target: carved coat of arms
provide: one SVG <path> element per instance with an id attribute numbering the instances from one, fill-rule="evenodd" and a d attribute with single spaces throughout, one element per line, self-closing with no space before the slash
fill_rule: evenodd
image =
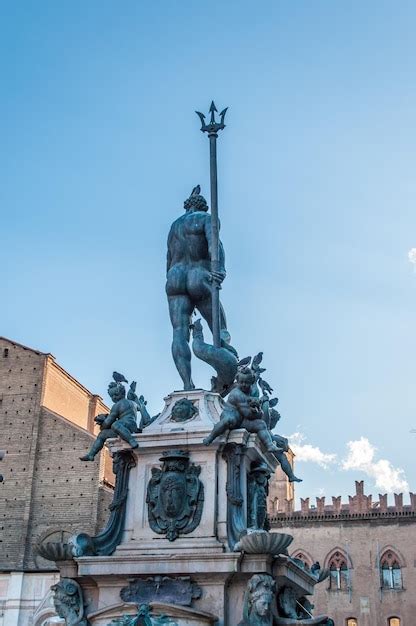
<path id="1" fill-rule="evenodd" d="M 171 450 L 163 453 L 161 468 L 152 468 L 152 476 L 148 483 L 146 500 L 148 507 L 148 518 L 151 529 L 158 534 L 165 534 L 169 541 L 173 541 L 181 534 L 188 534 L 195 530 L 200 523 L 204 500 L 204 490 L 203 485 L 199 478 L 201 467 L 190 463 L 189 453 L 182 450 Z"/>

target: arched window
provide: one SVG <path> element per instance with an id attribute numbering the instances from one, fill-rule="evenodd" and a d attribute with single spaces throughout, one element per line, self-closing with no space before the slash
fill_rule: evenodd
<path id="1" fill-rule="evenodd" d="M 329 583 L 329 590 L 334 591 L 341 590 L 345 591 L 349 589 L 349 574 L 346 557 L 341 551 L 335 551 L 328 562 L 330 572 Z"/>
<path id="2" fill-rule="evenodd" d="M 358 626 L 358 620 L 356 618 L 350 617 L 352 618 L 347 618 L 346 622 L 346 626 Z"/>
<path id="3" fill-rule="evenodd" d="M 401 622 L 400 618 L 396 617 L 390 617 L 388 620 L 388 626 L 401 626 Z"/>
<path id="4" fill-rule="evenodd" d="M 310 569 L 312 565 L 312 561 L 311 561 L 310 557 L 303 552 L 301 551 L 296 551 L 292 556 L 292 558 L 300 560 L 305 565 L 305 569 Z"/>
<path id="5" fill-rule="evenodd" d="M 380 560 L 381 576 L 381 585 L 383 589 L 402 589 L 402 575 L 399 560 L 396 554 L 391 550 L 387 550 L 382 556 Z M 395 626 L 400 625 L 400 619 L 397 623 L 393 622 L 389 623 L 389 626 Z M 400 618 L 393 617 L 392 620 L 397 620 Z"/>

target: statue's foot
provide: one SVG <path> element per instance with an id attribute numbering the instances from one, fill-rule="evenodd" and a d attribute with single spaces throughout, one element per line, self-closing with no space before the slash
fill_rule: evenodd
<path id="1" fill-rule="evenodd" d="M 83 461 L 92 461 L 94 460 L 94 456 L 90 455 L 91 454 L 87 454 L 85 455 L 80 457 L 80 460 Z"/>
<path id="2" fill-rule="evenodd" d="M 209 446 L 211 442 L 211 439 L 208 437 L 207 437 L 203 439 L 203 443 L 205 446 Z"/>
<path id="3" fill-rule="evenodd" d="M 137 441 L 133 439 L 132 441 L 129 441 L 129 443 L 132 449 L 135 449 L 139 447 L 139 445 Z"/>
<path id="4" fill-rule="evenodd" d="M 289 478 L 289 482 L 301 482 L 304 480 L 293 475 Z"/>
<path id="5" fill-rule="evenodd" d="M 192 378 L 190 378 L 186 380 L 183 379 L 184 385 L 184 391 L 188 391 L 193 390 L 195 389 L 195 385 L 193 382 Z"/>

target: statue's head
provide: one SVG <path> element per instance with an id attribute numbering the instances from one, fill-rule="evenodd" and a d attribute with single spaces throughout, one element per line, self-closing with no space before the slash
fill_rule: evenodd
<path id="1" fill-rule="evenodd" d="M 116 402 L 124 398 L 126 394 L 125 386 L 118 382 L 110 382 L 109 386 L 108 387 L 108 393 L 113 402 Z"/>
<path id="2" fill-rule="evenodd" d="M 71 579 L 63 578 L 56 584 L 51 587 L 53 594 L 53 600 L 56 612 L 60 617 L 65 619 L 67 624 L 86 624 L 82 619 L 84 611 L 81 587 L 77 582 Z"/>
<path id="3" fill-rule="evenodd" d="M 250 473 L 259 485 L 267 485 L 270 477 L 270 473 L 269 469 L 266 464 L 261 462 L 260 463 L 252 463 Z"/>
<path id="4" fill-rule="evenodd" d="M 176 402 L 172 409 L 171 416 L 171 420 L 178 422 L 184 422 L 192 418 L 198 412 L 196 408 L 191 401 L 186 398 L 182 398 L 182 399 Z"/>
<path id="5" fill-rule="evenodd" d="M 260 617 L 266 617 L 271 615 L 272 605 L 275 587 L 275 582 L 271 576 L 264 574 L 255 574 L 250 580 L 247 587 L 247 607 L 248 615 L 256 615 Z"/>
<path id="6" fill-rule="evenodd" d="M 237 384 L 240 389 L 245 393 L 249 393 L 250 390 L 255 381 L 255 376 L 250 367 L 244 367 L 238 371 L 236 379 Z"/>
<path id="7" fill-rule="evenodd" d="M 204 197 L 200 193 L 200 185 L 197 185 L 192 191 L 190 197 L 184 201 L 184 209 L 188 212 L 201 211 L 208 212 L 208 206 L 206 201 Z"/>

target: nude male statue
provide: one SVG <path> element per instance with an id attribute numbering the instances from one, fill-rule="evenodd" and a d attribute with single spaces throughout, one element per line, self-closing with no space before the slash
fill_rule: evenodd
<path id="1" fill-rule="evenodd" d="M 166 291 L 168 299 L 170 317 L 173 329 L 172 353 L 175 364 L 184 384 L 184 391 L 195 388 L 191 376 L 191 351 L 189 346 L 191 317 L 196 308 L 212 329 L 212 281 L 222 283 L 226 274 L 224 264 L 224 250 L 220 242 L 219 272 L 211 272 L 211 219 L 206 201 L 200 194 L 199 185 L 193 189 L 190 197 L 184 202 L 185 214 L 175 220 L 171 227 L 168 238 Z M 221 306 L 220 313 L 221 336 L 224 342 L 229 341 L 224 311 Z"/>

